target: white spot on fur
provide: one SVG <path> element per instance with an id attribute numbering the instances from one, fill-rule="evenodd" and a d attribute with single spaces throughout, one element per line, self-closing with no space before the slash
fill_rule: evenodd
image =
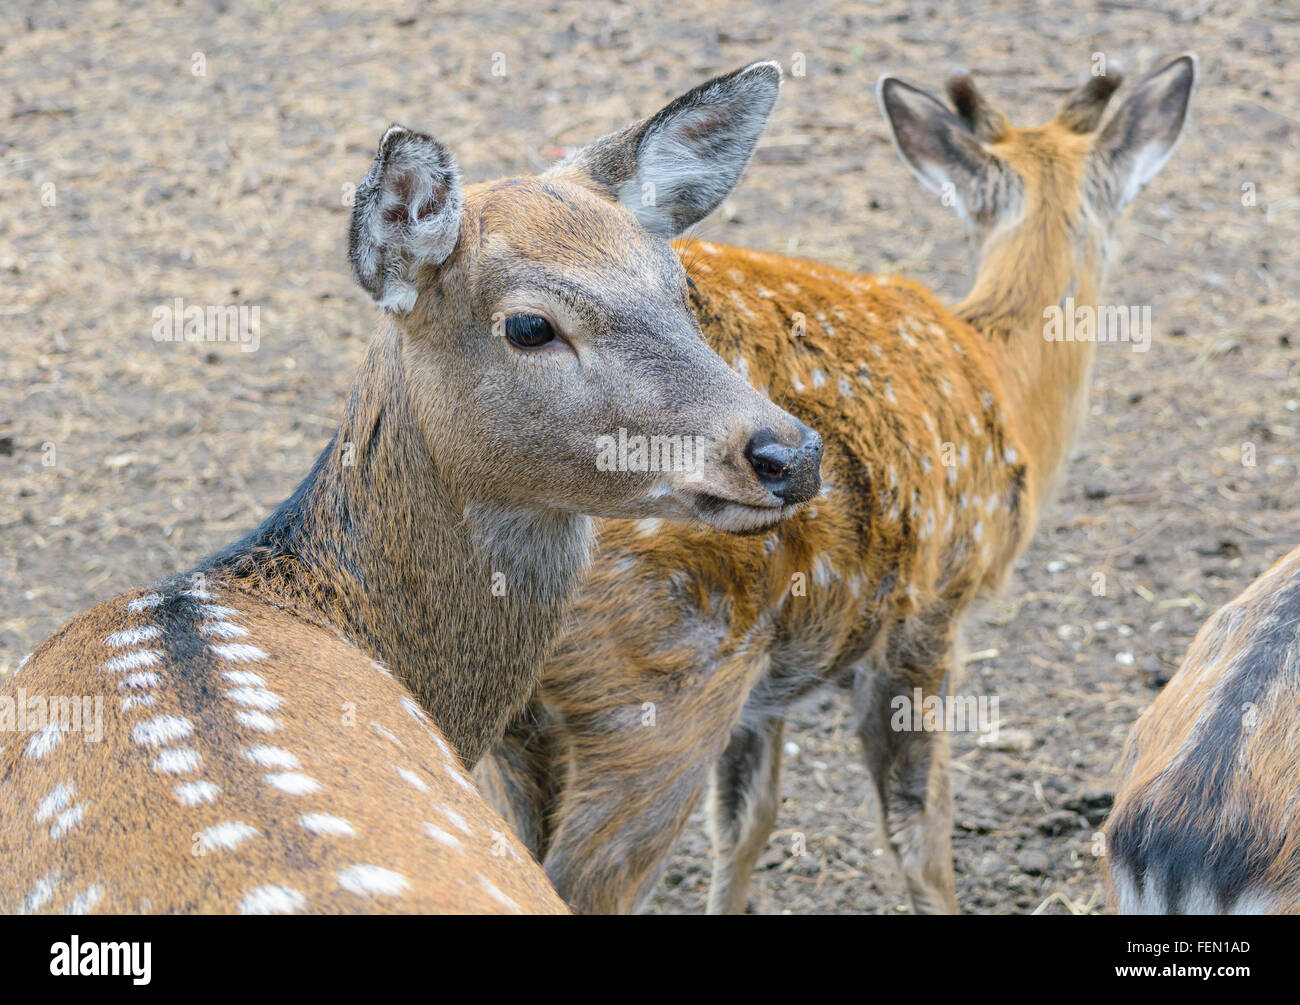
<path id="1" fill-rule="evenodd" d="M 299 822 L 303 827 L 316 834 L 342 835 L 347 836 L 355 835 L 355 830 L 348 821 L 333 815 L 319 813 L 303 814 L 299 818 Z"/>
<path id="2" fill-rule="evenodd" d="M 240 710 L 235 713 L 235 720 L 242 726 L 259 732 L 270 733 L 278 729 L 278 723 L 273 719 L 260 711 Z"/>
<path id="3" fill-rule="evenodd" d="M 199 625 L 199 633 L 215 637 L 224 638 L 247 637 L 250 633 L 246 628 L 228 621 L 209 621 Z"/>
<path id="4" fill-rule="evenodd" d="M 200 832 L 198 837 L 200 847 L 205 851 L 232 850 L 249 838 L 259 834 L 256 828 L 239 821 L 227 821 L 209 827 Z"/>
<path id="5" fill-rule="evenodd" d="M 320 782 L 305 774 L 297 772 L 279 772 L 263 776 L 266 782 L 279 790 L 291 795 L 305 795 L 319 791 L 323 788 Z"/>
<path id="6" fill-rule="evenodd" d="M 521 913 L 520 909 L 517 903 L 504 893 L 492 883 L 484 877 L 479 876 L 478 881 L 484 890 L 495 900 L 503 906 L 515 913 Z"/>
<path id="7" fill-rule="evenodd" d="M 25 754 L 29 759 L 39 760 L 44 758 L 62 742 L 63 734 L 57 723 L 50 723 L 32 736 L 25 747 Z"/>
<path id="8" fill-rule="evenodd" d="M 657 533 L 662 525 L 662 520 L 658 518 L 646 518 L 637 521 L 635 526 L 639 535 L 643 537 L 650 537 Z"/>
<path id="9" fill-rule="evenodd" d="M 405 697 L 401 699 L 402 707 L 419 723 L 427 728 L 429 724 L 427 717 L 423 710 L 413 698 Z"/>
<path id="10" fill-rule="evenodd" d="M 18 914 L 29 914 L 43 907 L 52 901 L 53 897 L 61 878 L 61 874 L 57 871 L 52 871 L 37 881 L 31 892 L 22 902 L 18 909 Z"/>
<path id="11" fill-rule="evenodd" d="M 162 629 L 155 625 L 148 625 L 139 627 L 127 629 L 112 633 L 104 639 L 104 644 L 109 647 L 118 648 L 135 645 L 157 638 L 162 634 Z"/>
<path id="12" fill-rule="evenodd" d="M 159 593 L 150 593 L 150 594 L 134 599 L 127 604 L 127 610 L 131 612 L 137 612 L 160 605 L 165 598 Z"/>
<path id="13" fill-rule="evenodd" d="M 138 650 L 106 661 L 101 668 L 105 672 L 114 673 L 135 670 L 154 665 L 160 661 L 162 654 L 156 650 Z"/>
<path id="14" fill-rule="evenodd" d="M 211 604 L 198 605 L 198 613 L 205 618 L 220 620 L 224 620 L 234 616 L 245 617 L 241 612 L 227 606 Z"/>
<path id="15" fill-rule="evenodd" d="M 232 643 L 228 644 L 214 645 L 209 647 L 216 655 L 230 662 L 252 662 L 267 659 L 269 655 L 257 646 L 244 643 Z"/>
<path id="16" fill-rule="evenodd" d="M 402 741 L 390 730 L 377 721 L 371 721 L 370 726 L 374 732 L 400 747 L 404 747 Z M 403 699 L 404 702 L 410 699 Z"/>
<path id="17" fill-rule="evenodd" d="M 453 835 L 429 822 L 425 822 L 424 827 L 428 836 L 448 847 L 455 848 L 461 848 L 461 841 Z"/>
<path id="18" fill-rule="evenodd" d="M 267 682 L 263 677 L 251 671 L 224 671 L 222 675 L 224 679 L 233 684 L 251 687 L 267 687 Z"/>
<path id="19" fill-rule="evenodd" d="M 97 884 L 92 884 L 83 892 L 75 896 L 64 911 L 64 915 L 88 915 L 103 897 L 103 887 Z"/>
<path id="20" fill-rule="evenodd" d="M 409 882 L 399 873 L 378 866 L 368 865 L 354 865 L 338 874 L 338 883 L 342 889 L 361 896 L 377 894 L 381 895 L 398 896 L 410 886 Z"/>
<path id="21" fill-rule="evenodd" d="M 201 758 L 197 751 L 190 748 L 170 748 L 162 751 L 153 763 L 154 770 L 162 773 L 177 774 L 189 774 L 197 770 L 201 762 Z"/>
<path id="22" fill-rule="evenodd" d="M 220 787 L 209 781 L 201 780 L 176 785 L 174 791 L 178 799 L 183 805 L 192 807 L 205 803 L 213 802 L 220 791 Z"/>
<path id="23" fill-rule="evenodd" d="M 448 775 L 462 788 L 469 793 L 477 794 L 477 790 L 473 783 L 464 775 L 449 764 L 445 764 L 444 766 Z"/>
<path id="24" fill-rule="evenodd" d="M 308 905 L 306 897 L 296 889 L 279 885 L 265 885 L 250 891 L 244 896 L 239 905 L 239 913 L 248 915 L 294 914 L 306 910 Z"/>
<path id="25" fill-rule="evenodd" d="M 74 786 L 70 783 L 61 783 L 54 788 L 38 805 L 34 818 L 38 822 L 44 822 L 69 804 L 74 794 Z"/>
<path id="26" fill-rule="evenodd" d="M 137 745 L 158 747 L 170 744 L 190 736 L 193 732 L 193 724 L 189 719 L 179 716 L 160 716 L 138 724 L 132 729 L 132 739 Z"/>
<path id="27" fill-rule="evenodd" d="M 120 706 L 123 713 L 139 707 L 149 707 L 156 703 L 155 695 L 149 694 L 141 694 L 139 695 L 132 695 L 123 699 Z"/>
<path id="28" fill-rule="evenodd" d="M 302 768 L 298 758 L 290 752 L 276 747 L 260 745 L 245 749 L 243 756 L 259 766 L 292 769 Z"/>
<path id="29" fill-rule="evenodd" d="M 86 805 L 82 803 L 73 806 L 59 814 L 49 832 L 50 839 L 59 839 L 73 827 L 80 823 Z"/>
<path id="30" fill-rule="evenodd" d="M 438 807 L 451 823 L 465 834 L 472 836 L 473 832 L 470 826 L 463 816 L 449 807 L 443 806 Z"/>
<path id="31" fill-rule="evenodd" d="M 249 707 L 262 710 L 275 710 L 283 704 L 283 700 L 277 695 L 265 689 L 249 687 L 239 687 L 226 692 L 228 698 L 237 703 Z"/>
<path id="32" fill-rule="evenodd" d="M 732 291 L 731 296 L 732 301 L 741 312 L 746 316 L 752 318 L 757 316 L 738 291 Z"/>
<path id="33" fill-rule="evenodd" d="M 409 784 L 420 791 L 428 791 L 428 787 L 427 783 L 411 770 L 394 766 L 399 775 Z"/>
<path id="34" fill-rule="evenodd" d="M 442 754 L 449 760 L 456 760 L 456 753 L 434 729 L 430 735 Z"/>
<path id="35" fill-rule="evenodd" d="M 156 687 L 161 681 L 161 676 L 149 670 L 132 674 L 121 680 L 118 685 L 120 690 L 135 689 L 141 690 Z"/>

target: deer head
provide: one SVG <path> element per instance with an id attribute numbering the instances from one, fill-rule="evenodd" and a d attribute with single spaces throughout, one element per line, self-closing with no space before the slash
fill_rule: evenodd
<path id="1" fill-rule="evenodd" d="M 623 517 L 697 518 L 728 531 L 762 530 L 818 491 L 821 444 L 817 434 L 761 396 L 708 349 L 691 308 L 687 275 L 667 240 L 707 215 L 737 183 L 770 112 L 782 79 L 775 63 L 758 63 L 695 88 L 644 121 L 597 141 L 545 175 L 462 186 L 453 156 L 434 138 L 394 125 L 383 137 L 372 169 L 357 193 L 349 244 L 355 279 L 384 310 L 401 344 L 402 368 L 428 450 L 448 486 L 463 502 Z"/>
<path id="2" fill-rule="evenodd" d="M 1104 127 L 1099 129 L 1108 103 L 1123 79 L 1115 70 L 1093 77 L 1069 94 L 1047 125 L 1022 129 L 1011 127 L 1005 115 L 980 94 L 969 75 L 959 74 L 947 83 L 955 114 L 937 99 L 888 75 L 881 78 L 876 92 L 899 155 L 922 182 L 956 209 L 970 236 L 982 272 L 1021 269 L 1046 277 L 1045 285 L 1068 285 L 1073 267 L 1084 266 L 1088 275 L 1075 278 L 1082 296 L 1091 296 L 1103 280 L 1111 228 L 1122 210 L 1167 162 L 1183 129 L 1196 77 L 1196 56 L 1185 53 L 1145 78 Z M 1045 302 L 1055 303 L 1059 292 L 1052 291 Z"/>

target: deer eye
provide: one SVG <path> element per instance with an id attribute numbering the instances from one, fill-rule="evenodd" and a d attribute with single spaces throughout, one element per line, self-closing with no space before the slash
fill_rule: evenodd
<path id="1" fill-rule="evenodd" d="M 551 342 L 556 336 L 551 324 L 541 316 L 520 314 L 509 316 L 505 322 L 505 333 L 508 340 L 517 347 L 523 349 L 534 349 Z"/>

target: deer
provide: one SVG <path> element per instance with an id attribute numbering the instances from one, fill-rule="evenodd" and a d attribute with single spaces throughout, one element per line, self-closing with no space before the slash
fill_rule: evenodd
<path id="1" fill-rule="evenodd" d="M 952 106 L 888 74 L 879 80 L 878 99 L 900 158 L 927 188 L 951 201 L 972 240 L 977 268 L 970 292 L 949 310 L 923 285 L 901 277 L 857 275 L 803 260 L 698 241 L 682 248 L 697 313 L 711 345 L 738 373 L 820 431 L 824 439 L 823 489 L 805 509 L 761 537 L 735 538 L 649 520 L 604 520 L 597 551 L 567 628 L 545 662 L 538 694 L 475 772 L 483 790 L 541 862 L 561 897 L 579 913 L 627 913 L 644 908 L 694 807 L 706 793 L 713 857 L 709 913 L 743 913 L 749 879 L 778 817 L 784 721 L 793 704 L 830 683 L 848 693 L 888 839 L 915 913 L 955 912 L 947 731 L 897 727 L 895 703 L 943 700 L 958 688 L 960 628 L 973 602 L 996 592 L 1028 542 L 1076 437 L 1087 396 L 1095 342 L 1046 338 L 1045 317 L 1069 295 L 1080 304 L 1097 304 L 1119 215 L 1168 160 L 1182 130 L 1196 77 L 1195 56 L 1183 55 L 1145 77 L 1102 127 L 1119 73 L 1096 75 L 1070 94 L 1045 126 L 1018 129 L 961 73 L 947 83 Z"/>
<path id="2" fill-rule="evenodd" d="M 1104 869 L 1113 905 L 1123 914 L 1300 914 L 1300 831 L 1295 813 L 1300 785 L 1300 718 L 1297 714 L 1297 688 L 1300 681 L 1300 547 L 1283 556 L 1242 593 L 1215 613 L 1200 629 L 1178 671 L 1133 726 L 1119 761 L 1114 801 L 1103 830 Z"/>
<path id="3" fill-rule="evenodd" d="M 563 173 L 465 184 L 450 150 L 431 136 L 396 125 L 386 131 L 351 212 L 348 255 L 355 280 L 382 310 L 335 433 L 300 486 L 253 532 L 181 573 L 117 596 L 77 616 L 36 649 L 0 691 L 0 709 L 76 695 L 101 699 L 101 726 L 78 737 L 61 714 L 0 742 L 0 911 L 61 913 L 568 913 L 537 864 L 477 791 L 468 771 L 524 705 L 590 554 L 595 517 L 697 521 L 726 533 L 761 533 L 790 516 L 820 489 L 820 436 L 756 391 L 708 348 L 690 306 L 688 278 L 668 240 L 710 213 L 739 181 L 780 90 L 780 66 L 764 61 L 704 83 L 649 117 L 581 148 Z M 690 438 L 693 453 L 678 467 L 603 463 L 610 438 Z"/>

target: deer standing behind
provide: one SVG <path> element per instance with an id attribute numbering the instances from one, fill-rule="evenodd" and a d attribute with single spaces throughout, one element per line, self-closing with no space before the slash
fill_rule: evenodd
<path id="1" fill-rule="evenodd" d="M 817 434 L 758 394 L 707 347 L 690 307 L 688 278 L 666 239 L 710 212 L 740 178 L 780 88 L 779 67 L 762 62 L 694 89 L 652 117 L 589 146 L 562 178 L 514 178 L 463 187 L 451 154 L 433 138 L 395 126 L 386 132 L 352 214 L 350 257 L 357 281 L 387 311 L 366 353 L 338 430 L 299 489 L 249 536 L 174 579 L 109 600 L 74 619 L 38 648 L 0 692 L 0 709 L 76 696 L 102 698 L 102 740 L 91 742 L 55 720 L 24 735 L 0 734 L 0 912 L 564 911 L 562 902 L 464 773 L 531 695 L 541 659 L 589 556 L 590 517 L 696 518 L 724 531 L 769 528 L 817 491 L 821 447 Z M 691 437 L 697 452 L 690 470 L 601 469 L 600 439 L 623 431 L 631 437 Z"/>
<path id="2" fill-rule="evenodd" d="M 1084 411 L 1094 344 L 1045 339 L 1045 310 L 1071 295 L 1078 304 L 1096 305 L 1117 215 L 1166 162 L 1182 128 L 1195 77 L 1195 58 L 1184 55 L 1145 79 L 1104 128 L 1098 128 L 1118 77 L 1094 76 L 1043 127 L 1015 130 L 963 75 L 948 84 L 957 115 L 938 100 L 887 75 L 877 93 L 901 157 L 927 187 L 952 199 L 973 240 L 978 268 L 972 290 L 951 312 L 916 282 L 854 275 L 800 260 L 702 243 L 679 248 L 694 283 L 693 301 L 709 342 L 740 374 L 820 430 L 826 441 L 822 498 L 763 537 L 733 538 L 646 520 L 604 522 L 596 556 L 569 628 L 546 663 L 538 697 L 478 772 L 487 793 L 539 857 L 562 897 L 583 912 L 624 912 L 644 904 L 707 781 L 714 856 L 710 911 L 742 912 L 748 879 L 777 817 L 783 725 L 792 703 L 828 682 L 850 692 L 866 759 L 913 907 L 918 912 L 955 911 L 947 735 L 891 729 L 892 699 L 952 695 L 956 682 L 958 632 L 972 601 L 996 588 L 1028 541 Z M 806 318 L 806 334 L 792 332 L 792 318 Z"/>
<path id="3" fill-rule="evenodd" d="M 1300 548 L 1283 557 L 1201 627 L 1181 667 L 1132 729 L 1119 764 L 1115 802 L 1104 828 L 1107 878 L 1120 912 L 1136 914 L 1300 913 Z"/>

